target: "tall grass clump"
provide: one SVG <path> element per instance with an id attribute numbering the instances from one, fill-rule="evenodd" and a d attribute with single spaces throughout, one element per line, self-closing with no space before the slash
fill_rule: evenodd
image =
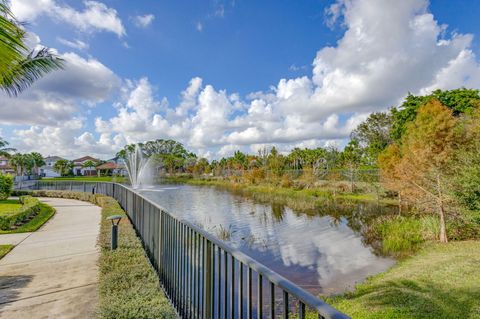
<path id="1" fill-rule="evenodd" d="M 419 217 L 415 216 L 396 216 L 383 219 L 379 222 L 375 223 L 373 227 L 377 235 L 381 240 L 383 253 L 399 257 L 405 256 L 417 251 L 426 240 L 434 240 L 438 238 L 439 230 L 439 225 L 437 220 L 432 216 L 423 216 Z"/>

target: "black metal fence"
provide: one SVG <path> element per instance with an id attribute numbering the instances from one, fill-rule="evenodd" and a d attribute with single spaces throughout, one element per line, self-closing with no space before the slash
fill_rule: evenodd
<path id="1" fill-rule="evenodd" d="M 349 318 L 320 299 L 312 295 L 243 253 L 225 244 L 197 226 L 173 216 L 157 204 L 147 199 L 124 185 L 113 183 L 101 183 L 58 181 L 38 181 L 22 189 L 42 189 L 79 191 L 103 194 L 115 198 L 127 213 L 143 243 L 148 256 L 159 277 L 165 291 L 182 318 L 239 318 L 302 318 L 311 317 L 330 319 Z"/>

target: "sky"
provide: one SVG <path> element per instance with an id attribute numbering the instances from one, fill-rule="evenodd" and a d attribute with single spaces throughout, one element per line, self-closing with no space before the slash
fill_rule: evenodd
<path id="1" fill-rule="evenodd" d="M 201 156 L 211 159 L 231 155 L 236 149 L 253 153 L 264 147 L 275 146 L 284 153 L 294 147 L 314 147 L 334 144 L 342 147 L 348 139 L 350 132 L 372 112 L 385 110 L 400 103 L 408 93 L 425 94 L 435 89 L 480 88 L 479 43 L 478 39 L 480 0 L 416 0 L 269 0 L 137 1 L 115 0 L 11 0 L 11 8 L 17 19 L 26 23 L 29 48 L 49 47 L 66 61 L 65 70 L 49 74 L 15 99 L 0 93 L 0 135 L 21 152 L 37 152 L 71 158 L 90 155 L 105 159 L 111 157 L 126 144 L 161 138 L 178 140 Z"/>

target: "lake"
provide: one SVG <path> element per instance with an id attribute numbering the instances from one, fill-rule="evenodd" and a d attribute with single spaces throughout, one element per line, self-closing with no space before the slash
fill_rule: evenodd
<path id="1" fill-rule="evenodd" d="M 273 270 L 310 292 L 328 295 L 341 293 L 352 289 L 356 283 L 362 281 L 367 277 L 386 270 L 395 263 L 393 259 L 376 254 L 372 246 L 366 244 L 361 234 L 369 220 L 381 214 L 393 212 L 394 207 L 380 206 L 374 203 L 359 202 L 346 204 L 327 205 L 321 208 L 304 212 L 295 211 L 282 205 L 258 203 L 249 198 L 218 187 L 185 185 L 160 185 L 150 190 L 141 190 L 141 194 L 155 202 L 172 214 L 199 226 Z"/>

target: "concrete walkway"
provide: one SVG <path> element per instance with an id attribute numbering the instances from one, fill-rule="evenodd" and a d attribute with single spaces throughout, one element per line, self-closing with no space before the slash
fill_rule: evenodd
<path id="1" fill-rule="evenodd" d="M 14 236 L 10 235 L 0 235 L 0 242 L 19 244 L 11 252 L 0 261 L 0 318 L 92 318 L 96 307 L 98 274 L 97 262 L 99 253 L 96 243 L 100 228 L 100 208 L 85 202 L 65 199 L 41 198 L 42 201 L 56 208 L 57 212 L 52 219 L 36 232 Z"/>

